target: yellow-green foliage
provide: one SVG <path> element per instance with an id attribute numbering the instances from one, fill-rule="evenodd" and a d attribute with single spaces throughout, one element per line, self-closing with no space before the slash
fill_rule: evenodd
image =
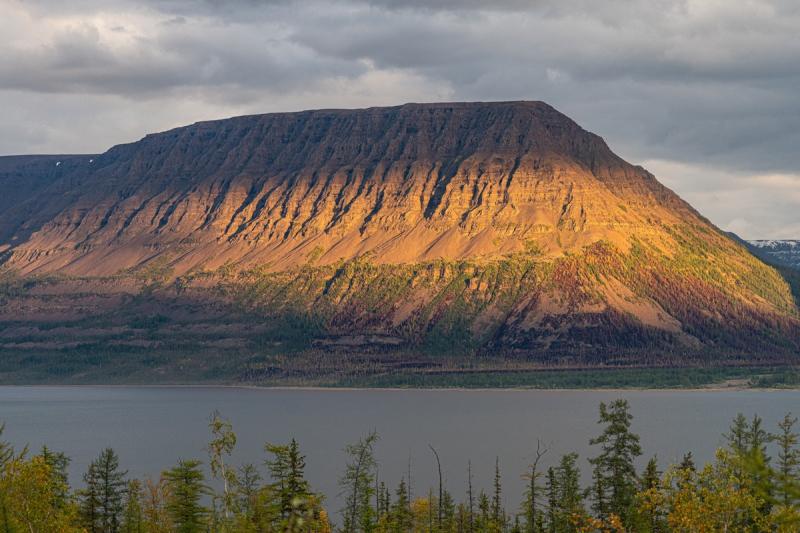
<path id="1" fill-rule="evenodd" d="M 569 314 L 580 314 L 587 305 L 604 306 L 609 279 L 617 280 L 640 298 L 654 302 L 683 324 L 685 331 L 702 340 L 708 338 L 718 347 L 727 345 L 734 348 L 748 344 L 740 336 L 751 330 L 759 343 L 791 346 L 792 314 L 797 314 L 790 288 L 783 278 L 723 235 L 686 225 L 666 228 L 677 244 L 667 253 L 648 241 L 635 238 L 626 252 L 607 241 L 599 241 L 578 252 L 554 258 L 543 256 L 533 242 L 524 251 L 493 260 L 439 260 L 416 264 L 377 264 L 368 256 L 317 267 L 308 265 L 289 271 L 275 273 L 257 269 L 241 273 L 236 279 L 223 281 L 224 291 L 242 306 L 273 315 L 288 313 L 319 325 L 321 331 L 333 333 L 373 332 L 400 336 L 412 344 L 442 350 L 468 351 L 490 343 L 505 321 L 521 301 L 534 301 L 544 293 L 561 302 Z M 602 328 L 609 328 L 609 339 L 626 328 L 641 341 L 650 334 L 635 319 L 611 315 L 597 323 Z M 521 334 L 535 337 L 546 332 L 532 331 Z M 593 335 L 584 342 L 596 342 L 601 337 Z"/>

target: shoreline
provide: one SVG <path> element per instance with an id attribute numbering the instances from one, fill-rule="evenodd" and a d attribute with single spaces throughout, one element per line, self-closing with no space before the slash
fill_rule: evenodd
<path id="1" fill-rule="evenodd" d="M 800 387 L 778 387 L 766 388 L 762 387 L 726 386 L 713 385 L 706 387 L 662 387 L 556 388 L 513 387 L 351 387 L 261 385 L 198 383 L 154 384 L 103 384 L 99 383 L 87 384 L 34 384 L 0 384 L 0 388 L 67 388 L 126 389 L 140 388 L 163 389 L 238 389 L 244 390 L 318 392 L 355 392 L 368 391 L 391 392 L 557 392 L 606 392 L 613 393 L 636 392 L 672 392 L 681 393 L 690 392 L 694 393 L 701 392 L 715 393 L 726 392 L 800 392 Z"/>

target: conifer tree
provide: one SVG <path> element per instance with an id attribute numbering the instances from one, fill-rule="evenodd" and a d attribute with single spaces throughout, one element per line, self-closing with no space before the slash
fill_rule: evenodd
<path id="1" fill-rule="evenodd" d="M 592 484 L 589 490 L 592 498 L 592 509 L 597 517 L 604 517 L 608 516 L 608 510 L 606 482 L 601 463 L 594 463 L 592 473 Z"/>
<path id="2" fill-rule="evenodd" d="M 206 520 L 210 511 L 202 505 L 202 498 L 210 494 L 210 490 L 205 484 L 205 476 L 200 468 L 201 462 L 196 460 L 179 460 L 177 465 L 163 474 L 168 491 L 166 509 L 174 525 L 176 533 L 197 533 L 206 531 Z"/>
<path id="3" fill-rule="evenodd" d="M 134 479 L 129 481 L 125 493 L 125 501 L 122 516 L 121 533 L 145 533 L 145 527 L 142 503 L 143 495 L 142 486 L 139 480 Z"/>
<path id="4" fill-rule="evenodd" d="M 776 494 L 776 501 L 784 507 L 800 506 L 800 449 L 798 445 L 800 441 L 800 436 L 794 431 L 794 427 L 798 420 L 787 413 L 778 425 L 780 432 L 774 435 L 773 440 L 777 443 L 778 451 Z"/>
<path id="5" fill-rule="evenodd" d="M 557 469 L 558 475 L 558 491 L 559 525 L 560 531 L 570 532 L 574 530 L 573 521 L 573 517 L 578 516 L 582 516 L 585 512 L 583 506 L 584 495 L 580 487 L 580 474 L 577 464 L 578 455 L 574 453 L 570 453 L 563 456 Z"/>
<path id="6" fill-rule="evenodd" d="M 764 458 L 765 462 L 769 463 L 771 459 L 767 454 L 767 445 L 771 440 L 771 436 L 763 427 L 763 421 L 758 415 L 754 415 L 748 431 L 746 440 L 749 453 L 759 455 Z"/>
<path id="7" fill-rule="evenodd" d="M 119 531 L 125 491 L 127 487 L 127 482 L 125 478 L 127 471 L 119 471 L 119 460 L 113 449 L 107 447 L 101 454 L 97 462 L 100 485 L 100 498 L 101 502 L 100 513 L 100 522 L 103 533 L 115 533 Z"/>
<path id="8" fill-rule="evenodd" d="M 489 498 L 483 490 L 481 490 L 478 496 L 478 502 L 477 506 L 478 510 L 477 517 L 475 523 L 475 530 L 482 533 L 484 532 L 491 531 L 493 523 L 491 513 L 491 506 Z"/>
<path id="9" fill-rule="evenodd" d="M 493 487 L 492 507 L 491 508 L 493 522 L 502 530 L 505 526 L 505 512 L 502 503 L 502 483 L 499 462 L 499 457 L 496 457 Z"/>
<path id="10" fill-rule="evenodd" d="M 637 507 L 638 513 L 635 530 L 640 530 L 644 533 L 652 533 L 665 531 L 663 516 L 662 512 L 657 505 L 651 505 L 650 502 L 655 501 L 657 502 L 661 493 L 661 473 L 658 468 L 657 456 L 653 456 L 647 463 L 641 477 L 638 497 L 637 498 Z"/>
<path id="11" fill-rule="evenodd" d="M 89 466 L 83 477 L 85 488 L 79 492 L 80 506 L 80 517 L 82 525 L 89 533 L 98 533 L 102 531 L 100 527 L 100 508 L 101 504 L 100 487 L 100 482 L 97 461 L 92 461 Z"/>
<path id="12" fill-rule="evenodd" d="M 96 460 L 92 462 L 84 476 L 85 488 L 80 494 L 80 501 L 81 519 L 84 526 L 90 533 L 117 533 L 120 528 L 124 494 L 127 483 L 125 479 L 127 472 L 119 471 L 119 460 L 112 448 L 105 448 Z"/>
<path id="13" fill-rule="evenodd" d="M 468 475 L 467 498 L 468 520 L 468 525 L 467 532 L 472 533 L 475 531 L 475 506 L 473 489 L 472 480 L 471 461 L 468 461 Z"/>
<path id="14" fill-rule="evenodd" d="M 749 425 L 745 417 L 742 413 L 738 413 L 734 419 L 728 433 L 724 434 L 724 436 L 728 444 L 729 449 L 737 456 L 744 456 L 748 448 L 748 435 L 750 431 Z"/>
<path id="15" fill-rule="evenodd" d="M 445 490 L 444 489 L 440 503 L 440 507 L 443 515 L 442 524 L 439 530 L 448 532 L 452 531 L 456 523 L 456 506 L 452 496 L 449 491 Z"/>
<path id="16" fill-rule="evenodd" d="M 601 403 L 599 423 L 604 424 L 605 428 L 601 435 L 591 440 L 590 445 L 600 445 L 600 454 L 594 458 L 590 459 L 590 463 L 595 466 L 595 483 L 600 483 L 593 493 L 605 500 L 596 502 L 597 508 L 601 510 L 600 518 L 607 518 L 607 515 L 613 514 L 621 518 L 624 524 L 628 525 L 633 514 L 633 506 L 637 488 L 637 481 L 634 460 L 642 453 L 638 436 L 630 431 L 632 418 L 627 400 L 619 399 L 608 405 Z"/>
<path id="17" fill-rule="evenodd" d="M 648 462 L 642 475 L 640 486 L 640 490 L 644 491 L 657 488 L 659 483 L 661 474 L 658 469 L 658 464 L 656 456 L 653 456 Z"/>
<path id="18" fill-rule="evenodd" d="M 397 533 L 409 531 L 413 524 L 408 497 L 407 487 L 404 478 L 402 478 L 395 492 L 395 501 L 391 509 L 391 527 L 390 531 Z"/>
<path id="19" fill-rule="evenodd" d="M 301 518 L 312 512 L 312 502 L 317 500 L 310 490 L 310 485 L 304 476 L 305 468 L 305 456 L 300 453 L 299 446 L 296 440 L 292 439 L 288 445 L 281 445 L 265 444 L 265 450 L 273 456 L 265 462 L 273 482 L 271 488 L 277 499 L 277 504 L 280 515 L 285 522 L 296 522 Z"/>
<path id="20" fill-rule="evenodd" d="M 558 515 L 558 497 L 559 491 L 557 474 L 554 467 L 548 467 L 546 478 L 547 508 L 547 531 L 550 533 L 557 533 Z"/>
<path id="21" fill-rule="evenodd" d="M 67 470 L 70 460 L 63 452 L 54 452 L 45 445 L 42 448 L 40 455 L 44 461 L 50 468 L 51 474 L 53 477 L 53 486 L 57 488 L 56 497 L 57 504 L 61 506 L 65 505 L 69 496 L 68 491 L 68 477 Z"/>
<path id="22" fill-rule="evenodd" d="M 678 467 L 682 470 L 689 471 L 693 472 L 697 470 L 694 461 L 692 451 L 685 453 Z"/>
<path id="23" fill-rule="evenodd" d="M 5 423 L 0 423 L 0 470 L 12 459 L 14 455 L 14 451 L 12 446 L 8 442 L 1 440 L 5 429 Z"/>
<path id="24" fill-rule="evenodd" d="M 387 495 L 387 491 L 386 486 L 384 481 L 380 481 L 380 483 L 376 483 L 376 491 L 375 495 L 376 507 L 376 517 L 378 521 L 385 516 L 388 512 L 388 503 L 385 503 L 385 499 Z"/>

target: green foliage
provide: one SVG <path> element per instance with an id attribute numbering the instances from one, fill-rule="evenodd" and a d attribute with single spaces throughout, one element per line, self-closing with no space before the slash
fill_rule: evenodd
<path id="1" fill-rule="evenodd" d="M 123 503 L 127 482 L 125 478 L 127 472 L 119 471 L 119 460 L 113 449 L 107 448 L 101 452 L 100 456 L 90 464 L 84 477 L 85 487 L 80 494 L 80 515 L 83 526 L 91 533 L 119 533 L 122 519 Z"/>
<path id="2" fill-rule="evenodd" d="M 603 432 L 598 437 L 591 440 L 590 444 L 600 446 L 600 453 L 589 461 L 594 467 L 595 498 L 594 509 L 603 520 L 613 514 L 621 518 L 624 524 L 630 525 L 633 519 L 635 498 L 638 486 L 634 460 L 642 454 L 638 436 L 630 431 L 632 416 L 629 412 L 629 406 L 626 400 L 616 400 L 610 404 L 600 403 L 599 423 L 605 425 Z"/>
<path id="3" fill-rule="evenodd" d="M 343 528 L 346 533 L 364 533 L 373 531 L 376 523 L 375 511 L 372 505 L 372 499 L 375 490 L 374 485 L 376 461 L 374 455 L 374 447 L 378 439 L 377 433 L 373 432 L 360 439 L 357 443 L 348 446 L 344 449 L 349 458 L 344 475 L 339 482 L 345 496 L 345 506 L 342 511 L 343 517 Z"/>
<path id="4" fill-rule="evenodd" d="M 520 243 L 526 250 L 506 256 L 465 260 L 441 260 L 402 265 L 376 264 L 368 255 L 330 265 L 309 265 L 282 272 L 270 272 L 267 264 L 245 272 L 230 264 L 218 272 L 197 272 L 182 277 L 180 296 L 165 285 L 173 276 L 165 260 L 126 274 L 146 287 L 147 297 L 129 295 L 122 306 L 69 321 L 0 323 L 7 332 L 0 347 L 0 380 L 7 383 L 66 383 L 238 382 L 297 385 L 397 384 L 403 386 L 515 386 L 554 387 L 610 386 L 694 387 L 728 376 L 752 378 L 761 386 L 797 386 L 797 373 L 756 377 L 755 371 L 720 367 L 755 362 L 760 365 L 791 365 L 800 347 L 796 306 L 786 281 L 725 236 L 684 223 L 665 227 L 666 239 L 631 238 L 629 244 L 599 241 L 560 257 L 542 254 L 533 240 Z M 85 309 L 84 302 L 98 300 L 96 293 L 65 295 L 63 290 L 43 291 L 54 279 L 17 276 L 5 270 L 0 276 L 0 293 L 21 302 Z M 636 309 L 625 311 L 609 294 L 620 284 L 633 293 L 620 296 L 630 304 L 646 306 L 670 327 L 653 327 L 638 319 Z M 525 372 L 567 364 L 587 370 L 573 375 Z M 648 367 L 605 373 L 592 369 L 610 361 L 621 367 Z M 655 367 L 662 366 L 700 366 L 696 371 Z M 501 374 L 510 365 L 517 373 Z"/>
<path id="5" fill-rule="evenodd" d="M 122 513 L 121 533 L 144 533 L 145 529 L 145 521 L 143 509 L 143 491 L 141 481 L 134 479 L 129 481 L 125 491 L 125 501 Z"/>
<path id="6" fill-rule="evenodd" d="M 210 511 L 202 503 L 202 498 L 211 492 L 205 484 L 205 476 L 200 468 L 201 462 L 196 460 L 180 460 L 177 465 L 163 474 L 168 488 L 166 507 L 177 533 L 200 533 L 206 530 L 206 521 Z"/>
<path id="7" fill-rule="evenodd" d="M 131 271 L 130 274 L 141 283 L 141 290 L 140 295 L 147 295 L 151 294 L 156 290 L 164 286 L 167 281 L 174 277 L 174 271 L 169 261 L 166 257 L 160 257 L 155 260 L 149 262 Z"/>
<path id="8" fill-rule="evenodd" d="M 65 505 L 69 502 L 68 485 L 68 477 L 67 470 L 70 460 L 63 452 L 54 452 L 45 445 L 42 449 L 39 455 L 49 467 L 53 480 L 52 484 L 54 489 L 57 505 Z M 2 463 L 2 455 L 0 452 L 0 466 Z"/>
<path id="9" fill-rule="evenodd" d="M 407 533 L 576 533 L 633 531 L 643 533 L 742 531 L 796 532 L 800 526 L 800 440 L 795 429 L 796 419 L 787 413 L 774 436 L 765 429 L 760 418 L 737 416 L 725 436 L 728 448 L 719 450 L 714 461 L 698 468 L 689 454 L 662 474 L 654 457 L 639 474 L 631 463 L 640 453 L 637 437 L 630 432 L 631 419 L 626 402 L 619 400 L 600 407 L 601 436 L 591 441 L 602 452 L 591 461 L 596 481 L 587 491 L 581 488 L 578 455 L 570 452 L 543 473 L 538 466 L 546 451 L 537 446 L 536 459 L 524 477 L 529 488 L 519 514 L 508 516 L 502 504 L 503 490 L 498 458 L 491 492 L 473 495 L 471 467 L 468 463 L 466 501 L 458 503 L 445 487 L 435 497 L 432 489 L 425 497 L 411 498 L 405 479 L 401 479 L 392 499 L 384 483 L 376 484 L 375 446 L 378 438 L 373 432 L 347 448 L 349 459 L 341 482 L 347 503 L 342 512 L 342 532 Z M 124 480 L 115 453 L 105 449 L 87 471 L 86 488 L 76 492 L 68 486 L 65 470 L 69 458 L 45 447 L 39 455 L 28 457 L 27 450 L 15 451 L 6 442 L 0 467 L 0 533 L 42 532 L 79 533 L 94 531 L 132 533 L 228 532 L 235 533 L 330 533 L 332 529 L 320 496 L 314 493 L 304 475 L 305 459 L 294 439 L 285 445 L 266 444 L 268 483 L 253 465 L 242 465 L 231 478 L 231 484 L 219 493 L 206 486 L 199 461 L 180 461 L 157 481 Z M 233 452 L 232 427 L 216 413 L 210 425 L 212 437 L 209 449 L 219 480 L 230 467 L 225 459 Z M 204 505 L 207 500 L 223 501 L 226 493 L 230 494 L 229 516 L 221 516 Z M 585 508 L 588 494 L 597 496 L 594 515 Z M 767 443 L 775 443 L 775 460 L 768 455 Z"/>
<path id="10" fill-rule="evenodd" d="M 300 453 L 297 441 L 293 438 L 288 445 L 265 444 L 265 450 L 272 456 L 266 462 L 267 469 L 273 481 L 271 491 L 275 496 L 277 506 L 281 519 L 285 525 L 301 523 L 310 517 L 313 511 L 313 506 L 320 500 L 311 492 L 310 485 L 304 476 L 305 466 L 305 457 Z"/>
<path id="11" fill-rule="evenodd" d="M 601 369 L 573 370 L 524 370 L 499 372 L 490 370 L 480 371 L 455 369 L 434 374 L 391 373 L 375 376 L 345 378 L 336 382 L 334 386 L 349 387 L 422 388 L 511 388 L 554 389 L 655 388 L 666 389 L 697 388 L 724 383 L 729 380 L 734 380 L 742 386 L 765 387 L 780 387 L 800 384 L 800 372 L 791 368 L 751 367 L 661 368 L 607 368 Z"/>

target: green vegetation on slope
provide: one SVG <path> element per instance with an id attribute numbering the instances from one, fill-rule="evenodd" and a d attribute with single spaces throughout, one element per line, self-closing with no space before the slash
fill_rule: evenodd
<path id="1" fill-rule="evenodd" d="M 602 389 L 649 388 L 670 389 L 674 388 L 735 387 L 775 388 L 800 386 L 800 370 L 787 367 L 713 367 L 709 368 L 647 368 L 526 371 L 503 372 L 481 371 L 457 371 L 422 374 L 388 374 L 375 376 L 344 378 L 334 385 L 343 387 L 412 388 L 521 388 L 544 389 Z"/>
<path id="2" fill-rule="evenodd" d="M 376 264 L 368 255 L 346 262 L 273 273 L 262 268 L 239 272 L 229 264 L 215 272 L 195 272 L 168 282 L 169 271 L 161 262 L 138 273 L 109 278 L 18 277 L 7 271 L 0 274 L 0 298 L 10 310 L 0 322 L 0 381 L 8 383 L 207 382 L 307 385 L 337 385 L 351 383 L 423 384 L 469 386 L 471 382 L 509 386 L 629 386 L 695 386 L 725 379 L 731 367 L 797 366 L 800 352 L 800 328 L 791 290 L 779 273 L 748 254 L 745 249 L 721 235 L 686 225 L 668 228 L 677 244 L 668 254 L 654 244 L 634 238 L 626 251 L 604 240 L 562 257 L 545 257 L 531 244 L 526 251 L 493 259 L 430 262 L 407 265 Z M 540 370 L 618 368 L 624 373 L 614 377 L 603 370 L 587 381 L 586 373 L 558 380 Z M 662 368 L 717 368 L 670 377 Z M 798 278 L 788 277 L 797 292 Z"/>

